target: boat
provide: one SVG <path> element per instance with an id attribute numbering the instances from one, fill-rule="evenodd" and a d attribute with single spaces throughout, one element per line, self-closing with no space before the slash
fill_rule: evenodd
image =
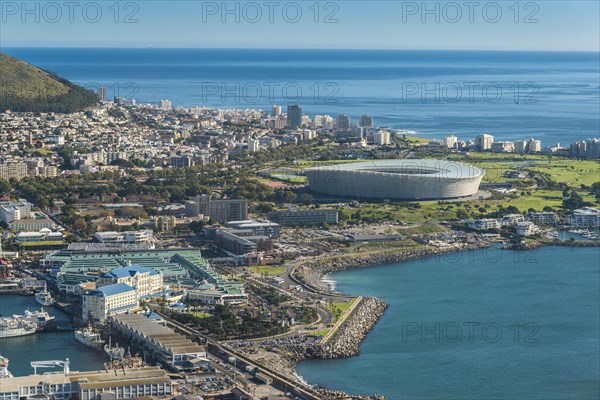
<path id="1" fill-rule="evenodd" d="M 0 354 L 0 379 L 7 378 L 12 378 L 13 376 L 8 369 L 9 360 L 5 357 Z"/>
<path id="2" fill-rule="evenodd" d="M 89 327 L 79 330 L 75 330 L 74 335 L 75 339 L 81 343 L 89 347 L 102 351 L 102 347 L 105 342 L 101 337 L 100 333 L 96 332 L 93 328 Z"/>
<path id="3" fill-rule="evenodd" d="M 42 328 L 46 327 L 48 322 L 53 320 L 56 318 L 45 311 L 43 306 L 40 311 L 33 311 L 25 310 L 24 315 L 13 315 L 13 318 L 21 318 L 28 322 L 32 322 L 37 324 L 38 328 Z"/>
<path id="4" fill-rule="evenodd" d="M 34 334 L 37 330 L 37 324 L 34 322 L 29 322 L 22 318 L 6 318 L 0 317 L 0 338 L 16 337 L 29 335 Z"/>
<path id="5" fill-rule="evenodd" d="M 118 346 L 118 342 L 115 346 L 112 346 L 112 338 L 109 338 L 109 344 L 105 345 L 104 347 L 104 351 L 107 356 L 112 360 L 123 360 L 125 356 L 125 349 L 121 347 Z"/>
<path id="6" fill-rule="evenodd" d="M 129 368 L 138 368 L 144 366 L 145 364 L 142 358 L 138 355 L 132 356 L 129 347 L 127 352 L 122 359 L 112 359 L 104 364 L 106 370 L 121 370 Z"/>
<path id="7" fill-rule="evenodd" d="M 36 301 L 43 306 L 48 306 L 54 304 L 54 300 L 51 295 L 51 294 L 47 289 L 45 284 L 44 286 L 44 290 L 36 293 L 35 296 Z"/>

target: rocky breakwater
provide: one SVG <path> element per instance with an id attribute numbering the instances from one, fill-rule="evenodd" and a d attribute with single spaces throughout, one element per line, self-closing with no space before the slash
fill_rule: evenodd
<path id="1" fill-rule="evenodd" d="M 332 329 L 336 329 L 328 339 L 307 348 L 305 356 L 309 358 L 332 359 L 354 356 L 360 353 L 360 344 L 386 310 L 387 306 L 384 302 L 376 298 L 368 297 L 357 300 L 359 302 L 343 322 Z"/>
<path id="2" fill-rule="evenodd" d="M 307 262 L 297 267 L 293 273 L 294 277 L 302 283 L 318 291 L 326 293 L 331 291 L 328 285 L 320 279 L 325 275 L 334 272 L 383 264 L 393 263 L 459 251 L 472 250 L 490 246 L 486 241 L 476 244 L 458 243 L 450 246 L 442 247 L 428 246 L 387 253 L 371 253 L 364 255 L 339 256 Z"/>

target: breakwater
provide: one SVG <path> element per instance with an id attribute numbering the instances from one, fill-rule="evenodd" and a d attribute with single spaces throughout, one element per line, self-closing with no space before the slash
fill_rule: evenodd
<path id="1" fill-rule="evenodd" d="M 352 255 L 335 257 L 319 260 L 310 261 L 298 266 L 292 273 L 297 280 L 319 292 L 328 293 L 332 292 L 331 288 L 321 279 L 324 275 L 335 272 L 352 269 L 362 268 L 375 265 L 394 263 L 459 251 L 474 250 L 481 248 L 487 247 L 491 244 L 483 241 L 476 243 L 459 243 L 445 247 L 424 246 L 417 249 L 408 249 L 395 252 L 381 253 L 371 253 L 363 255 Z"/>
<path id="2" fill-rule="evenodd" d="M 546 246 L 571 247 L 600 247 L 600 240 L 592 241 L 587 241 L 575 240 L 571 241 L 563 240 L 554 240 L 549 242 L 547 241 L 534 241 L 523 243 L 517 243 L 509 244 L 503 247 L 504 249 L 511 250 L 528 250 L 535 249 Z"/>
<path id="3" fill-rule="evenodd" d="M 376 298 L 367 297 L 359 299 L 351 314 L 338 326 L 333 328 L 336 330 L 327 341 L 323 341 L 315 345 L 308 347 L 306 351 L 306 357 L 313 358 L 331 359 L 349 357 L 359 354 L 360 350 L 360 344 L 386 310 L 387 306 L 384 302 Z"/>

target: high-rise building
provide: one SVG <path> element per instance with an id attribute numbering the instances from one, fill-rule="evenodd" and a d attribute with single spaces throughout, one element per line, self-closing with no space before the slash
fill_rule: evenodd
<path id="1" fill-rule="evenodd" d="M 373 117 L 368 115 L 363 115 L 359 118 L 358 125 L 358 126 L 363 127 L 372 127 L 373 125 Z"/>
<path id="2" fill-rule="evenodd" d="M 514 143 L 514 151 L 521 154 L 526 153 L 527 149 L 527 144 L 528 144 L 526 140 L 516 140 Z"/>
<path id="3" fill-rule="evenodd" d="M 513 152 L 515 148 L 513 142 L 507 141 L 500 141 L 498 142 L 493 142 L 491 146 L 491 151 L 494 152 Z"/>
<path id="4" fill-rule="evenodd" d="M 171 110 L 172 108 L 172 102 L 169 100 L 160 100 L 159 104 L 159 108 L 162 110 Z"/>
<path id="5" fill-rule="evenodd" d="M 570 154 L 573 156 L 585 158 L 600 158 L 600 140 L 598 137 L 593 139 L 589 139 L 582 141 L 577 142 L 570 145 Z"/>
<path id="6" fill-rule="evenodd" d="M 538 140 L 531 138 L 528 143 L 528 153 L 532 153 L 541 152 L 541 140 Z"/>
<path id="7" fill-rule="evenodd" d="M 387 145 L 391 144 L 391 139 L 390 132 L 388 131 L 378 131 L 373 134 L 373 138 L 374 144 L 379 145 Z"/>
<path id="8" fill-rule="evenodd" d="M 98 95 L 99 97 L 101 102 L 105 102 L 107 100 L 107 96 L 106 87 L 104 86 L 99 86 L 98 91 Z"/>
<path id="9" fill-rule="evenodd" d="M 248 215 L 248 201 L 244 199 L 212 199 L 206 195 L 199 195 L 185 202 L 186 212 L 186 216 L 194 217 L 201 214 L 208 217 L 213 221 L 218 222 L 222 222 L 246 220 Z"/>
<path id="10" fill-rule="evenodd" d="M 479 134 L 475 139 L 475 143 L 477 150 L 482 151 L 490 150 L 492 144 L 494 140 L 494 136 L 487 134 Z"/>
<path id="11" fill-rule="evenodd" d="M 338 115 L 336 119 L 336 129 L 339 130 L 349 130 L 350 128 L 350 117 L 347 115 L 341 114 L 343 115 Z"/>
<path id="12" fill-rule="evenodd" d="M 541 152 L 541 141 L 532 138 L 528 140 L 518 140 L 514 142 L 514 151 L 521 154 L 528 153 L 532 153 Z"/>
<path id="13" fill-rule="evenodd" d="M 247 143 L 247 147 L 249 152 L 255 152 L 259 150 L 260 146 L 260 142 L 257 140 L 249 139 Z"/>
<path id="14" fill-rule="evenodd" d="M 281 106 L 277 105 L 273 105 L 271 109 L 271 116 L 276 117 L 280 116 L 282 114 L 282 110 Z"/>
<path id="15" fill-rule="evenodd" d="M 27 167 L 26 163 L 14 160 L 9 161 L 0 164 L 0 179 L 9 180 L 11 179 L 20 180 L 28 175 Z"/>
<path id="16" fill-rule="evenodd" d="M 287 125 L 289 129 L 295 129 L 301 126 L 302 122 L 302 109 L 300 105 L 288 105 L 287 110 Z"/>
<path id="17" fill-rule="evenodd" d="M 458 140 L 456 136 L 452 135 L 447 137 L 443 140 L 445 146 L 448 148 L 456 148 Z"/>

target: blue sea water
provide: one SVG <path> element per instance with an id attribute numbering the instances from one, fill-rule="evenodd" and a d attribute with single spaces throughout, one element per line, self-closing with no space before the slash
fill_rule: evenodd
<path id="1" fill-rule="evenodd" d="M 103 353 L 89 348 L 81 344 L 74 339 L 73 332 L 63 331 L 59 332 L 43 332 L 25 336 L 0 339 L 0 354 L 10 359 L 9 370 L 16 376 L 21 376 L 33 374 L 33 369 L 30 365 L 30 361 L 63 360 L 69 357 L 71 370 L 76 371 L 96 370 L 104 368 L 103 364 L 106 360 Z M 33 296 L 8 295 L 0 295 L 0 315 L 8 317 L 14 314 L 22 314 L 27 308 L 31 311 L 40 309 L 40 305 L 35 300 Z M 69 317 L 53 305 L 45 308 L 48 313 L 54 316 L 56 321 L 63 321 L 68 324 Z M 37 371 L 41 373 L 55 371 L 60 371 L 60 369 L 45 369 Z"/>
<path id="2" fill-rule="evenodd" d="M 598 248 L 549 247 L 529 252 L 516 252 L 493 249 L 459 253 L 396 264 L 385 265 L 331 274 L 339 291 L 356 295 L 376 296 L 389 304 L 389 308 L 362 344 L 360 356 L 336 360 L 308 360 L 300 363 L 296 369 L 308 382 L 362 394 L 383 393 L 390 400 L 408 399 L 431 400 L 504 399 L 508 400 L 531 399 L 600 399 L 600 252 Z"/>
<path id="3" fill-rule="evenodd" d="M 328 50 L 206 49 L 10 48 L 2 48 L 5 52 L 92 89 L 104 84 L 109 97 L 120 96 L 155 103 L 162 99 L 171 99 L 174 105 L 226 108 L 270 108 L 271 104 L 300 103 L 307 114 L 349 114 L 354 122 L 362 114 L 374 115 L 377 125 L 410 130 L 437 138 L 453 133 L 463 141 L 483 132 L 492 133 L 499 141 L 532 137 L 541 138 L 544 144 L 563 143 L 600 136 L 600 59 L 598 53 L 536 52 Z"/>

